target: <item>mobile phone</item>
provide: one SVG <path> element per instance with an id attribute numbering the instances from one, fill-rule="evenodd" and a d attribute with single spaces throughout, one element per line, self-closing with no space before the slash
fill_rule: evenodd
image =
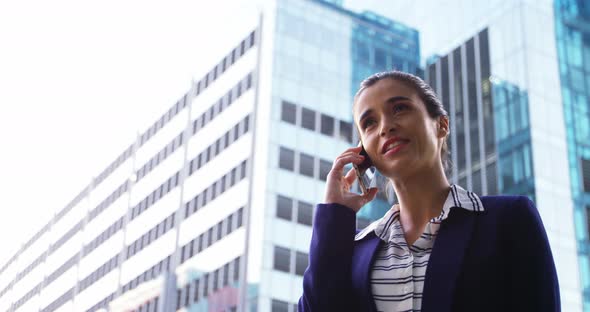
<path id="1" fill-rule="evenodd" d="M 375 172 L 372 162 L 368 155 L 361 142 L 357 145 L 362 147 L 360 154 L 364 156 L 363 162 L 359 164 L 352 164 L 355 170 L 357 177 L 358 182 L 360 187 L 363 194 L 366 194 L 369 187 L 374 176 Z"/>

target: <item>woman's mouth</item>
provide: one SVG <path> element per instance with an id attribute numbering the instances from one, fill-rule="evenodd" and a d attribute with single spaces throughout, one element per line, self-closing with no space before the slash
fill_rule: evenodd
<path id="1" fill-rule="evenodd" d="M 405 147 L 409 142 L 410 141 L 404 140 L 397 140 L 394 142 L 389 144 L 384 148 L 385 152 L 384 151 L 384 156 L 391 156 L 395 154 Z"/>

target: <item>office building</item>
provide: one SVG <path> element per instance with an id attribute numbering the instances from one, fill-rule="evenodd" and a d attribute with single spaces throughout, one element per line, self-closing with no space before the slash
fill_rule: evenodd
<path id="1" fill-rule="evenodd" d="M 432 1 L 412 3 L 395 2 L 385 7 L 381 13 L 417 29 L 420 34 L 421 58 L 426 64 L 425 77 L 436 89 L 451 114 L 451 144 L 453 161 L 452 180 L 481 194 L 516 194 L 529 196 L 536 204 L 545 226 L 556 264 L 560 287 L 563 311 L 581 311 L 590 307 L 588 293 L 590 279 L 588 265 L 588 190 L 584 184 L 588 179 L 588 136 L 590 124 L 588 117 L 588 35 L 588 5 L 586 1 L 512 1 L 468 2 L 455 0 L 446 2 Z"/>
<path id="2" fill-rule="evenodd" d="M 302 275 L 307 263 L 314 203 L 322 201 L 326 176 L 335 157 L 356 143 L 351 111 L 352 97 L 361 79 L 373 72 L 395 67 L 418 73 L 419 57 L 418 32 L 371 12 L 357 14 L 343 9 L 340 1 L 270 1 L 248 27 L 237 29 L 243 38 L 202 76 L 195 80 L 191 88 L 148 128 L 143 130 L 115 160 L 37 232 L 0 270 L 0 311 L 293 311 L 302 290 Z M 381 205 L 375 204 L 362 219 L 365 223 L 388 207 L 381 195 Z"/>

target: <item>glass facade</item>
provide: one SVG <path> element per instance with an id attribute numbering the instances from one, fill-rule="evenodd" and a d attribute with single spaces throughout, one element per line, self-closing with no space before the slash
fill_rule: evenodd
<path id="1" fill-rule="evenodd" d="M 268 137 L 269 155 L 267 190 L 270 198 L 266 201 L 271 212 L 266 214 L 262 267 L 258 291 L 248 298 L 249 306 L 256 305 L 258 311 L 294 311 L 293 306 L 301 294 L 303 262 L 296 259 L 306 259 L 311 237 L 311 221 L 314 204 L 322 202 L 325 189 L 325 177 L 334 159 L 346 149 L 356 145 L 358 138 L 352 116 L 353 98 L 362 80 L 374 73 L 395 68 L 419 74 L 419 44 L 417 31 L 371 12 L 354 13 L 331 1 L 280 1 L 276 2 L 276 15 L 273 46 L 272 95 L 271 106 L 271 130 Z M 357 215 L 357 227 L 361 228 L 382 216 L 392 205 L 383 190 L 377 199 L 363 207 Z M 384 178 L 379 175 L 373 183 L 385 183 Z"/>
<path id="2" fill-rule="evenodd" d="M 357 17 L 360 21 L 353 25 L 351 43 L 352 55 L 351 64 L 351 71 L 352 82 L 350 92 L 353 97 L 356 93 L 361 82 L 366 78 L 375 73 L 394 69 L 420 75 L 419 66 L 419 36 L 416 30 L 371 12 L 365 11 Z M 395 200 L 393 189 L 389 185 L 386 189 L 381 187 L 376 199 L 368 203 L 357 213 L 358 227 L 363 227 L 369 223 L 382 217 L 391 206 Z M 389 182 L 376 170 L 372 186 L 383 186 Z M 366 25 L 365 21 L 371 23 Z"/>
<path id="3" fill-rule="evenodd" d="M 570 180 L 574 204 L 574 212 L 575 234 L 577 242 L 581 286 L 583 293 L 584 311 L 590 311 L 590 212 L 590 168 L 588 164 L 590 160 L 590 5 L 587 1 L 577 0 L 554 0 L 555 27 L 561 86 L 561 92 L 564 112 Z"/>
<path id="4" fill-rule="evenodd" d="M 492 84 L 494 113 L 496 116 L 494 128 L 497 140 L 498 152 L 498 177 L 497 182 L 499 193 L 504 194 L 526 195 L 535 202 L 535 194 L 534 179 L 531 149 L 531 140 L 528 107 L 528 98 L 526 92 L 520 90 L 512 84 L 495 80 Z"/>
<path id="5" fill-rule="evenodd" d="M 503 116 L 498 116 L 494 118 L 498 113 L 495 108 L 497 94 L 493 94 L 493 87 L 491 81 L 488 30 L 484 29 L 461 45 L 455 48 L 448 55 L 431 57 L 428 62 L 426 70 L 426 81 L 431 85 L 442 100 L 445 108 L 450 116 L 451 134 L 448 141 L 452 162 L 448 175 L 451 181 L 469 189 L 480 195 L 496 194 L 501 190 L 498 179 L 498 158 L 504 155 L 497 149 L 505 143 L 498 141 L 497 131 L 498 127 L 494 122 L 501 122 Z"/>

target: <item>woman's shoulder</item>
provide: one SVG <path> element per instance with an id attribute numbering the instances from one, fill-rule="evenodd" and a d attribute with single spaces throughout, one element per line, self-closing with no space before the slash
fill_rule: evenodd
<path id="1" fill-rule="evenodd" d="M 498 206 L 502 207 L 511 206 L 523 206 L 534 205 L 530 199 L 526 196 L 520 195 L 493 195 L 489 196 L 481 196 L 480 198 L 484 205 L 492 206 L 494 207 Z"/>
<path id="2" fill-rule="evenodd" d="M 507 218 L 513 221 L 518 222 L 517 220 L 524 219 L 522 218 L 528 219 L 532 217 L 534 219 L 539 219 L 539 213 L 534 203 L 527 196 L 517 195 L 495 195 L 493 196 L 481 196 L 480 199 L 485 209 L 490 215 L 494 215 L 500 218 Z"/>

